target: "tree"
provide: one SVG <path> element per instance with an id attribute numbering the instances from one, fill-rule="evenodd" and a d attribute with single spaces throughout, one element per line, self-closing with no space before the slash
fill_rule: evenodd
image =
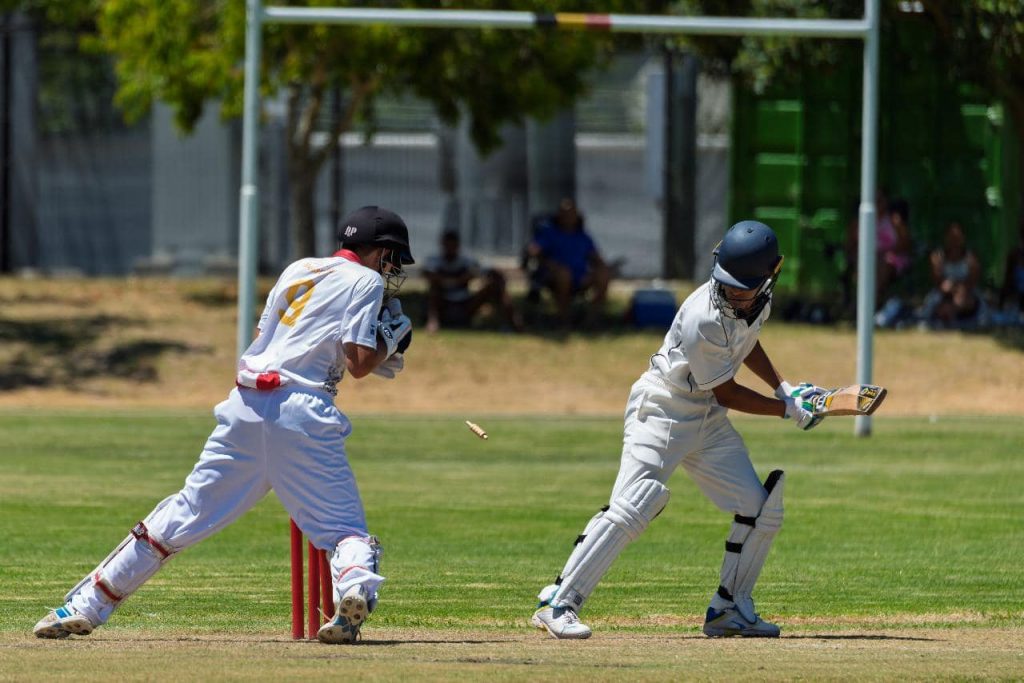
<path id="1" fill-rule="evenodd" d="M 924 12 L 941 38 L 940 43 L 950 55 L 956 76 L 982 86 L 1005 102 L 1013 124 L 1019 146 L 1018 161 L 1024 165 L 1024 4 L 1019 0 L 929 0 L 923 4 Z M 1024 173 L 1021 172 L 1018 196 L 1024 196 Z M 1024 210 L 1024 206 L 1018 205 L 1018 210 Z"/>
<path id="2" fill-rule="evenodd" d="M 291 228 L 296 256 L 313 254 L 315 181 L 333 145 L 317 145 L 315 132 L 325 132 L 331 142 L 361 122 L 372 127 L 374 101 L 383 94 L 412 93 L 433 103 L 442 121 L 453 124 L 463 112 L 469 117 L 473 140 L 485 152 L 498 144 L 500 125 L 529 116 L 545 117 L 571 104 L 586 88 L 586 72 L 610 57 L 613 41 L 609 34 L 557 31 L 404 29 L 382 26 L 349 27 L 269 25 L 264 28 L 262 92 L 266 98 L 282 94 L 287 105 L 286 122 Z M 181 129 L 190 130 L 210 101 L 218 100 L 225 118 L 241 115 L 246 0 L 0 0 L 0 7 L 44 13 L 47 20 L 96 28 L 83 45 L 113 54 L 119 84 L 116 101 L 130 120 L 144 116 L 156 99 L 169 104 Z M 374 4 L 405 8 L 501 9 L 551 12 L 571 3 L 536 0 L 396 0 Z M 609 0 L 601 9 L 610 12 L 657 12 L 667 3 L 656 0 Z M 336 120 L 325 120 L 324 102 L 336 88 L 343 93 L 342 115 Z M 273 2 L 278 5 L 343 6 L 364 4 L 347 0 L 312 0 L 306 3 Z"/>
<path id="3" fill-rule="evenodd" d="M 935 69 L 950 65 L 952 78 L 980 86 L 1006 104 L 1020 145 L 1019 158 L 1024 164 L 1024 4 L 1019 0 L 923 0 L 916 2 L 901 0 L 881 0 L 883 44 L 889 29 L 895 27 L 897 17 L 908 10 L 923 16 L 937 34 Z M 689 37 L 684 42 L 714 65 L 760 88 L 776 80 L 801 71 L 797 67 L 826 68 L 841 59 L 850 58 L 849 41 L 827 40 L 806 40 L 784 37 L 756 38 Z M 674 5 L 677 12 L 739 16 L 762 16 L 816 18 L 856 18 L 863 15 L 864 0 L 842 0 L 826 3 L 815 0 L 681 0 Z M 902 62 L 905 56 L 890 52 L 890 58 Z M 1022 172 L 1020 194 L 1024 197 L 1024 176 Z M 891 41 L 887 48 L 900 49 Z"/>

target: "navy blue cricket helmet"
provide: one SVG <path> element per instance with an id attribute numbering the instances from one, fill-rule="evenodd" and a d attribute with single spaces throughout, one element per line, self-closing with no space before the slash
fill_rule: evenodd
<path id="1" fill-rule="evenodd" d="M 749 319 L 755 318 L 769 301 L 783 261 L 780 254 L 776 235 L 770 227 L 758 221 L 746 220 L 732 226 L 714 251 L 715 260 L 712 275 L 712 294 L 715 305 L 728 316 Z M 723 286 L 744 290 L 757 290 L 751 306 L 741 311 L 734 308 L 724 295 Z"/>

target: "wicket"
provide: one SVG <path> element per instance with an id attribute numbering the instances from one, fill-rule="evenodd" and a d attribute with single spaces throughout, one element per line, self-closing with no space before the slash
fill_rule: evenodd
<path id="1" fill-rule="evenodd" d="M 306 620 L 307 638 L 312 640 L 317 638 L 317 632 L 322 624 L 334 617 L 333 593 L 330 567 L 326 551 L 316 549 L 311 542 L 306 542 L 308 557 L 308 621 L 305 617 L 304 606 L 306 602 L 303 580 L 303 534 L 294 521 L 290 520 L 292 615 L 292 639 L 303 639 L 303 622 Z"/>

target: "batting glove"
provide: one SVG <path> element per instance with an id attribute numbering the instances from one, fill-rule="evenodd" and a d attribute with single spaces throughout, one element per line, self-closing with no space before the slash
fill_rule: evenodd
<path id="1" fill-rule="evenodd" d="M 827 393 L 828 390 L 807 382 L 803 382 L 796 386 L 791 385 L 787 382 L 784 379 L 775 390 L 775 396 L 781 400 L 791 397 L 798 397 L 808 401 L 814 396 L 820 394 Z"/>
<path id="2" fill-rule="evenodd" d="M 808 400 L 804 399 L 799 396 L 791 396 L 784 399 L 785 405 L 785 413 L 784 418 L 788 419 L 792 418 L 797 428 L 806 431 L 811 429 L 818 425 L 825 417 L 821 415 L 816 415 L 813 411 L 813 404 Z"/>
<path id="3" fill-rule="evenodd" d="M 394 355 L 384 361 L 375 368 L 371 373 L 387 379 L 394 379 L 398 373 L 404 369 L 404 356 L 400 353 L 396 352 Z"/>

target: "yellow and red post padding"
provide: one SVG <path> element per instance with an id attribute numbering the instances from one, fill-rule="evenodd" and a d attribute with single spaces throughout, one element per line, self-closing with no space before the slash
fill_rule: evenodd
<path id="1" fill-rule="evenodd" d="M 305 624 L 307 638 L 315 639 L 321 624 L 334 617 L 333 592 L 330 566 L 327 552 L 314 547 L 311 542 L 304 543 L 303 534 L 294 521 L 290 520 L 291 582 L 292 639 L 303 639 L 303 628 Z M 304 584 L 304 568 L 303 545 L 307 547 L 308 561 L 308 581 L 309 591 L 307 597 Z"/>
<path id="2" fill-rule="evenodd" d="M 612 18 L 607 14 L 577 13 L 555 13 L 554 16 L 556 25 L 560 27 L 590 30 L 611 30 L 612 26 Z"/>

